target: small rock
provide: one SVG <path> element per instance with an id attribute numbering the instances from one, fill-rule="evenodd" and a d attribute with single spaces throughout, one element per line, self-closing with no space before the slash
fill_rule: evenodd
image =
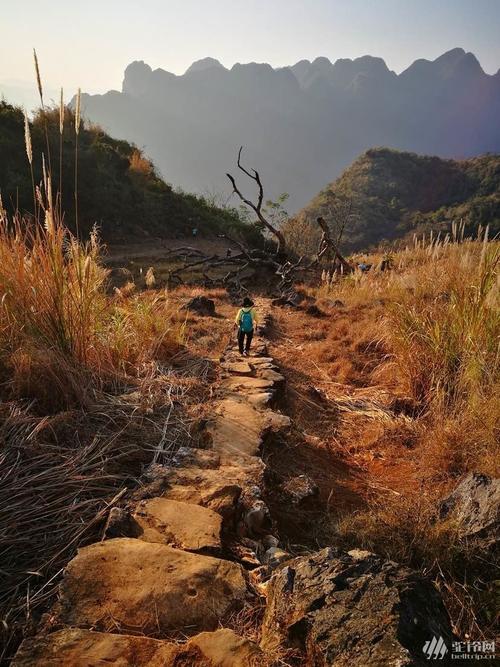
<path id="1" fill-rule="evenodd" d="M 273 547 L 277 547 L 279 543 L 279 540 L 274 535 L 268 534 L 270 535 L 266 535 L 261 539 L 261 543 L 264 549 L 266 550 Z"/>
<path id="2" fill-rule="evenodd" d="M 244 515 L 244 525 L 246 529 L 246 535 L 253 537 L 269 533 L 270 529 L 272 529 L 272 522 L 269 510 L 266 504 L 261 500 L 256 500 L 246 511 Z"/>
<path id="3" fill-rule="evenodd" d="M 212 300 L 204 296 L 195 296 L 180 309 L 184 310 L 188 310 L 196 313 L 202 316 L 215 316 L 215 302 Z"/>
<path id="4" fill-rule="evenodd" d="M 341 308 L 345 307 L 345 303 L 340 300 L 329 300 L 328 303 L 329 306 L 333 308 Z"/>
<path id="5" fill-rule="evenodd" d="M 271 381 L 276 384 L 284 383 L 285 379 L 283 375 L 271 369 L 267 369 L 263 369 L 258 371 L 258 377 Z"/>
<path id="6" fill-rule="evenodd" d="M 196 467 L 204 469 L 215 469 L 219 467 L 220 463 L 220 458 L 218 454 L 212 450 L 208 449 L 202 449 L 191 447 L 180 447 L 175 454 L 172 461 L 172 466 L 177 467 Z"/>
<path id="7" fill-rule="evenodd" d="M 480 473 L 471 473 L 466 475 L 451 494 L 441 502 L 439 510 L 441 519 L 452 517 L 458 521 L 460 534 L 465 537 L 482 539 L 485 546 L 498 542 L 499 538 L 500 518 L 500 479 L 492 478 Z"/>
<path id="8" fill-rule="evenodd" d="M 110 509 L 104 530 L 104 538 L 129 537 L 134 536 L 135 532 L 134 522 L 129 511 L 122 508 L 114 507 Z"/>
<path id="9" fill-rule="evenodd" d="M 315 304 L 312 304 L 307 307 L 305 311 L 307 315 L 318 318 L 324 317 L 325 313 Z"/>
<path id="10" fill-rule="evenodd" d="M 248 570 L 254 569 L 260 566 L 261 564 L 258 554 L 259 550 L 259 544 L 253 540 L 244 537 L 236 541 L 230 542 L 225 545 L 234 559 L 238 561 Z"/>
<path id="11" fill-rule="evenodd" d="M 304 501 L 307 498 L 318 496 L 319 489 L 315 482 L 305 475 L 300 475 L 289 479 L 281 485 L 281 489 L 286 495 L 290 497 L 292 503 L 297 505 Z"/>
<path id="12" fill-rule="evenodd" d="M 291 424 L 291 420 L 289 416 L 273 411 L 269 410 L 264 413 L 265 417 L 265 428 L 274 433 L 280 433 L 286 431 L 290 428 Z"/>
<path id="13" fill-rule="evenodd" d="M 293 558 L 289 553 L 278 547 L 271 547 L 263 554 L 262 562 L 267 565 L 272 569 L 276 569 L 279 565 Z"/>

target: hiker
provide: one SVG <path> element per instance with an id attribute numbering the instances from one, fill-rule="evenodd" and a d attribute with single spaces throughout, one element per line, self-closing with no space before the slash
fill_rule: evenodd
<path id="1" fill-rule="evenodd" d="M 242 306 L 238 312 L 235 321 L 236 326 L 238 326 L 238 343 L 240 355 L 248 356 L 255 328 L 257 324 L 257 316 L 253 301 L 249 298 L 245 296 Z"/>

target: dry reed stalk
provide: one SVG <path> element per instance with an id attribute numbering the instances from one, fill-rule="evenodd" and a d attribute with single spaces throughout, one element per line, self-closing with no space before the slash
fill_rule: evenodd
<path id="1" fill-rule="evenodd" d="M 34 176 L 33 167 L 33 159 L 32 146 L 31 135 L 27 113 L 25 108 L 24 110 L 24 126 L 25 144 L 26 152 L 30 168 L 32 187 L 33 196 L 34 212 L 35 219 L 38 220 L 37 203 L 36 197 Z"/>
<path id="2" fill-rule="evenodd" d="M 41 105 L 41 109 L 43 117 L 44 123 L 44 129 L 46 144 L 48 164 L 50 173 L 52 172 L 51 167 L 51 155 L 49 139 L 48 127 L 46 110 L 44 102 L 43 93 L 43 89 L 42 82 L 37 54 L 35 49 L 33 49 L 34 63 L 36 75 L 37 84 Z"/>
<path id="3" fill-rule="evenodd" d="M 74 186 L 75 212 L 75 219 L 76 237 L 79 238 L 78 200 L 78 148 L 81 117 L 81 89 L 78 88 L 76 100 L 75 115 L 75 163 Z"/>
<path id="4" fill-rule="evenodd" d="M 58 195 L 59 209 L 59 216 L 62 220 L 62 184 L 63 162 L 63 142 L 64 122 L 65 110 L 63 94 L 63 89 L 61 86 L 60 94 L 59 117 L 59 191 Z"/>

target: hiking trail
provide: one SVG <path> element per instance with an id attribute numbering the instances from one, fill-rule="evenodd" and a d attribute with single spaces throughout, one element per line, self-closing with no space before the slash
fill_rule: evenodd
<path id="1" fill-rule="evenodd" d="M 81 548 L 65 568 L 58 601 L 45 617 L 36 636 L 24 640 L 12 663 L 13 667 L 116 665 L 140 667 L 184 667 L 199 665 L 208 667 L 315 666 L 420 665 L 422 645 L 436 634 L 450 642 L 453 636 L 447 614 L 438 591 L 422 575 L 358 548 L 347 553 L 332 547 L 295 557 L 281 547 L 276 522 L 266 503 L 274 472 L 265 465 L 266 445 L 276 452 L 294 428 L 289 417 L 276 409 L 277 398 L 286 381 L 268 352 L 266 337 L 272 325 L 270 300 L 256 299 L 261 321 L 250 357 L 242 358 L 232 343 L 220 358 L 220 381 L 214 385 L 213 418 L 203 426 L 200 448 L 179 448 L 170 465 L 151 464 L 146 472 L 146 483 L 132 492 L 126 507 L 110 510 L 102 541 Z M 314 491 L 306 475 L 296 475 L 285 482 L 292 514 Z M 254 618 L 253 631 L 241 615 Z"/>

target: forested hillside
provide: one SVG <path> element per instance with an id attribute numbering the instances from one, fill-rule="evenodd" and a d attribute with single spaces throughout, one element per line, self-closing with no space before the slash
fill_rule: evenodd
<path id="1" fill-rule="evenodd" d="M 241 220 L 236 210 L 218 208 L 203 198 L 175 190 L 159 176 L 154 166 L 138 148 L 126 141 L 114 139 L 96 125 L 80 126 L 78 141 L 78 203 L 80 232 L 87 233 L 96 222 L 104 239 L 116 242 L 132 238 L 180 236 L 191 233 L 192 228 L 197 228 L 200 235 L 211 235 L 226 232 L 231 232 L 258 240 L 259 233 Z M 7 210 L 33 211 L 33 195 L 29 164 L 26 153 L 23 111 L 0 100 L 0 187 L 3 203 Z M 75 212 L 74 186 L 75 152 L 74 114 L 66 110 L 62 139 L 62 208 L 65 213 L 65 222 L 74 232 Z M 48 169 L 49 159 L 45 136 L 45 122 L 43 113 L 38 113 L 31 126 L 33 163 L 35 184 L 42 179 L 42 152 Z M 60 139 L 59 110 L 46 112 L 54 190 L 59 187 L 60 161 Z"/>
<path id="2" fill-rule="evenodd" d="M 349 250 L 365 249 L 386 240 L 392 240 L 431 230 L 445 233 L 450 230 L 453 221 L 464 220 L 467 232 L 475 232 L 479 225 L 490 225 L 490 236 L 500 232 L 500 155 L 487 155 L 462 161 L 446 160 L 383 148 L 369 149 L 361 156 L 336 180 L 319 193 L 297 216 L 299 220 L 310 222 L 315 229 L 315 218 L 320 215 L 333 222 L 340 203 L 352 202 L 351 213 L 344 232 L 344 247 Z"/>

